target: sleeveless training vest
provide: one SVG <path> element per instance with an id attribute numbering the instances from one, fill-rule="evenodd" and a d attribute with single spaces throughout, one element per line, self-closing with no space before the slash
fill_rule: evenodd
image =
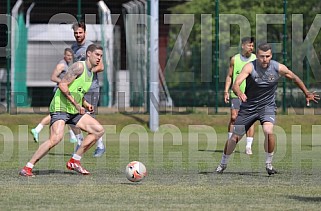
<path id="1" fill-rule="evenodd" d="M 74 42 L 71 47 L 74 53 L 74 62 L 79 61 L 85 61 L 86 59 L 86 51 L 89 45 L 93 44 L 93 42 L 86 40 L 85 39 L 85 43 L 82 45 L 78 45 L 77 42 Z M 94 73 L 93 79 L 92 86 L 89 91 L 90 92 L 99 92 L 99 82 L 97 73 Z"/>
<path id="2" fill-rule="evenodd" d="M 88 71 L 84 60 L 81 62 L 84 66 L 84 70 L 82 74 L 77 78 L 69 85 L 69 89 L 70 93 L 78 104 L 82 107 L 82 100 L 86 92 L 88 92 L 88 91 L 91 86 L 93 78 L 93 73 Z M 61 91 L 59 88 L 55 93 L 55 94 L 50 104 L 50 112 L 64 112 L 72 114 L 76 114 L 79 112 L 75 107 L 66 97 Z M 89 75 L 90 72 L 90 77 Z"/>
<path id="3" fill-rule="evenodd" d="M 241 58 L 241 54 L 236 54 L 234 57 L 234 61 L 233 78 L 233 83 L 235 82 L 236 78 L 240 73 L 245 64 L 246 64 L 256 59 L 256 55 L 255 54 L 251 54 L 251 56 L 245 61 L 244 62 Z M 245 91 L 246 83 L 244 80 L 240 86 L 240 90 L 244 93 Z M 231 96 L 231 98 L 238 98 L 234 93 L 232 90 L 230 94 Z"/>

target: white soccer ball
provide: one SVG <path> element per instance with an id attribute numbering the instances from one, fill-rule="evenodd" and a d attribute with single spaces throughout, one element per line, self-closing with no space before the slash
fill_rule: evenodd
<path id="1" fill-rule="evenodd" d="M 126 167 L 126 176 L 129 181 L 134 182 L 139 182 L 143 180 L 147 175 L 147 173 L 146 168 L 144 164 L 138 161 L 131 161 Z"/>

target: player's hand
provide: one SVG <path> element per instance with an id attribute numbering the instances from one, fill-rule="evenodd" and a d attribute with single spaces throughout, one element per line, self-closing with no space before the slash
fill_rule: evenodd
<path id="1" fill-rule="evenodd" d="M 229 93 L 228 92 L 224 92 L 224 99 L 225 103 L 229 103 Z"/>
<path id="2" fill-rule="evenodd" d="M 78 104 L 77 103 L 76 108 L 80 115 L 81 114 L 85 114 L 85 108 L 81 106 Z"/>
<path id="3" fill-rule="evenodd" d="M 306 94 L 306 100 L 308 108 L 310 106 L 310 102 L 311 100 L 315 102 L 316 103 L 318 103 L 318 100 L 320 100 L 320 96 L 314 91 L 315 92 L 308 92 L 307 96 Z"/>
<path id="4" fill-rule="evenodd" d="M 86 101 L 84 99 L 83 104 L 83 105 L 90 113 L 94 111 L 94 106 Z"/>
<path id="5" fill-rule="evenodd" d="M 90 104 L 87 105 L 87 109 L 89 112 L 93 112 L 94 110 L 94 106 Z"/>
<path id="6" fill-rule="evenodd" d="M 238 97 L 242 102 L 246 102 L 247 100 L 247 96 L 243 93 L 238 96 Z"/>
<path id="7" fill-rule="evenodd" d="M 79 112 L 79 114 L 83 115 L 84 113 L 85 115 L 86 111 L 84 107 L 80 107 Z"/>

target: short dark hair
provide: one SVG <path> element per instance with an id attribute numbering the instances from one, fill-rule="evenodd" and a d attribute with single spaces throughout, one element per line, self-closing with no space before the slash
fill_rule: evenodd
<path id="1" fill-rule="evenodd" d="M 243 44 L 248 43 L 254 43 L 255 42 L 255 38 L 253 37 L 244 37 L 241 39 L 241 43 Z"/>
<path id="2" fill-rule="evenodd" d="M 72 28 L 74 31 L 78 28 L 83 28 L 84 31 L 86 31 L 86 26 L 84 22 L 75 22 L 72 26 Z"/>
<path id="3" fill-rule="evenodd" d="M 257 50 L 258 52 L 260 50 L 265 52 L 269 50 L 273 51 L 272 50 L 272 48 L 270 44 L 266 43 L 262 43 L 258 45 Z"/>
<path id="4" fill-rule="evenodd" d="M 98 49 L 98 50 L 102 50 L 103 52 L 103 49 L 101 45 L 93 44 L 92 44 L 88 46 L 86 50 L 86 55 L 88 51 L 89 52 L 92 52 Z"/>
<path id="5" fill-rule="evenodd" d="M 64 54 L 66 54 L 66 52 L 71 52 L 69 53 L 74 54 L 73 50 L 70 48 L 65 48 L 64 50 Z"/>

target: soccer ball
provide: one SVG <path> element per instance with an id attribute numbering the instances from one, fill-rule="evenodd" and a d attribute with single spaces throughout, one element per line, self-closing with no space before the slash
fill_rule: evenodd
<path id="1" fill-rule="evenodd" d="M 147 173 L 146 168 L 144 164 L 138 161 L 131 161 L 126 167 L 126 176 L 129 181 L 134 182 L 139 182 L 143 180 L 147 175 Z"/>

